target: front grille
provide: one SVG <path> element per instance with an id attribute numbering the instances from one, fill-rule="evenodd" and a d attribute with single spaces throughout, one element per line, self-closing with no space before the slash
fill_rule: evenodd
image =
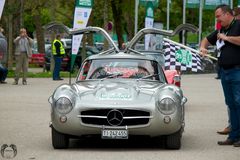
<path id="1" fill-rule="evenodd" d="M 143 125 L 148 124 L 150 116 L 150 113 L 146 111 L 137 110 L 123 109 L 115 109 L 117 110 L 109 109 L 99 109 L 97 110 L 92 110 L 82 111 L 80 114 L 81 119 L 84 124 L 99 125 L 109 126 L 113 126 L 113 124 L 109 123 L 109 114 L 111 111 L 115 111 L 122 114 L 120 114 L 122 117 L 122 121 L 116 125 L 119 126 L 128 126 Z"/>

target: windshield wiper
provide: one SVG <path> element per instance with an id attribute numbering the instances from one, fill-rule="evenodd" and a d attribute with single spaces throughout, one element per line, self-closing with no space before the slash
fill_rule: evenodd
<path id="1" fill-rule="evenodd" d="M 109 78 L 114 78 L 120 76 L 124 75 L 123 74 L 123 73 L 118 72 L 116 73 L 108 74 L 104 75 L 104 77 L 99 80 L 103 80 Z"/>

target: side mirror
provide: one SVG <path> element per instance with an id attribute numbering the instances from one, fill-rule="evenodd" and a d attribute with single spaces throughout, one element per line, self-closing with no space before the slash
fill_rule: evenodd
<path id="1" fill-rule="evenodd" d="M 48 101 L 51 105 L 53 102 L 52 97 L 51 95 L 48 99 Z"/>

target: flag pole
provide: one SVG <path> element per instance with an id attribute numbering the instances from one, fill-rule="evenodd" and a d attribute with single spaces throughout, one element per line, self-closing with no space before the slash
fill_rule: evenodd
<path id="1" fill-rule="evenodd" d="M 199 33 L 198 40 L 199 44 L 200 44 L 202 37 L 202 23 L 203 9 L 203 0 L 200 0 L 199 9 Z"/>
<path id="2" fill-rule="evenodd" d="M 187 23 L 186 22 L 186 0 L 183 0 L 183 24 Z M 186 44 L 185 41 L 185 30 L 183 30 L 182 33 L 182 43 L 185 44 Z"/>
<path id="3" fill-rule="evenodd" d="M 167 0 L 167 30 L 169 30 L 169 25 L 170 11 L 170 4 L 169 0 Z"/>
<path id="4" fill-rule="evenodd" d="M 135 17 L 134 30 L 134 35 L 136 35 L 138 28 L 138 12 L 139 0 L 135 0 Z"/>

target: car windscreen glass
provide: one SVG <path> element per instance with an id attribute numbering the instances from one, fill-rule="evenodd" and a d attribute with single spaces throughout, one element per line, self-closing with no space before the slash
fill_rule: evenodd
<path id="1" fill-rule="evenodd" d="M 164 76 L 159 70 L 157 63 L 155 61 L 136 59 L 99 59 L 97 60 L 92 60 L 90 65 L 89 63 L 88 66 L 89 67 L 84 67 L 87 66 L 87 63 L 83 65 L 82 69 L 80 73 L 79 77 L 80 81 L 84 79 L 80 77 L 86 77 L 86 79 L 93 79 L 114 78 L 121 78 L 138 79 L 146 76 L 155 74 L 160 76 L 150 76 L 151 79 L 154 80 L 164 79 Z M 86 68 L 88 68 L 87 73 L 85 72 Z M 163 76 L 162 78 L 159 77 Z"/>

